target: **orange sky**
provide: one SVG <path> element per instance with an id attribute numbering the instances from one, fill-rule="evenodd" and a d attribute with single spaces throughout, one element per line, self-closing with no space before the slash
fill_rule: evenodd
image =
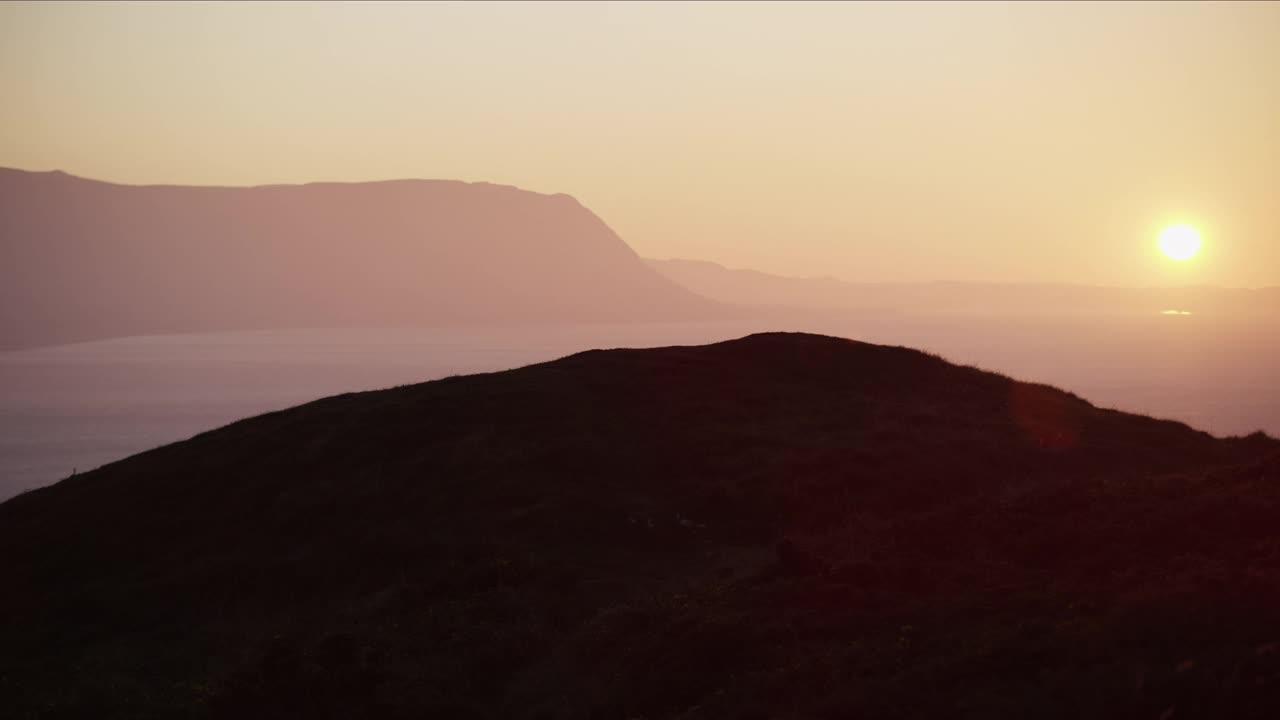
<path id="1" fill-rule="evenodd" d="M 1207 283 L 1241 286 L 1280 284 L 1280 3 L 802 4 L 730 3 L 404 4 L 5 4 L 0 15 L 0 166 L 51 170 L 128 183 L 240 184 L 417 177 L 483 180 L 578 196 L 645 256 L 697 258 L 786 274 L 829 274 L 853 280 L 1057 281 L 1120 285 Z M 1164 260 L 1154 244 L 1160 226 L 1176 220 L 1197 225 L 1206 237 L 1202 256 L 1183 265 Z"/>

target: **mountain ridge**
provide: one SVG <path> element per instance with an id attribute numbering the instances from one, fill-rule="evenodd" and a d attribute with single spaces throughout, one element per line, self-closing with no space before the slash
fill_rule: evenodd
<path id="1" fill-rule="evenodd" d="M 536 191 L 509 184 L 486 181 L 473 181 L 438 178 L 393 178 L 349 181 L 337 180 L 312 180 L 301 182 L 280 182 L 242 185 L 234 184 L 194 184 L 155 182 L 136 183 L 107 180 L 74 173 L 62 169 L 36 170 L 0 166 L 0 176 L 20 177 L 25 176 L 43 176 L 112 186 L 132 188 L 200 188 L 230 190 L 247 190 L 269 188 L 283 188 L 317 186 L 347 186 L 410 183 L 417 183 L 489 187 L 548 197 L 566 197 L 581 205 L 580 201 L 570 193 Z"/>
<path id="2" fill-rule="evenodd" d="M 882 308 L 918 312 L 968 311 L 989 312 L 1074 312 L 1153 313 L 1169 310 L 1189 310 L 1218 313 L 1273 314 L 1280 312 L 1280 286 L 1241 288 L 1202 284 L 1192 285 L 1130 287 L 1068 283 L 1000 283 L 946 280 L 922 282 L 854 282 L 830 276 L 785 276 L 747 268 L 733 268 L 711 261 L 702 260 L 645 258 L 645 262 L 669 278 L 692 291 L 726 303 L 782 306 L 815 310 Z"/>
<path id="3" fill-rule="evenodd" d="M 127 186 L 54 173 L 2 172 L 0 175 L 0 347 L 13 348 L 130 335 L 314 327 L 381 327 L 516 322 L 658 321 L 722 317 L 726 309 L 669 281 L 648 267 L 600 218 L 568 195 L 535 193 L 504 185 L 426 180 L 237 187 Z"/>

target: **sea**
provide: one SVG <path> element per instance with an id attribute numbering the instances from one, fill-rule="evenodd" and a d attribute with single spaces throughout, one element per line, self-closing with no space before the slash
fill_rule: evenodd
<path id="1" fill-rule="evenodd" d="M 1211 318 L 1175 311 L 1148 315 L 1084 313 L 963 315 L 939 310 L 930 314 L 763 311 L 755 318 L 730 322 L 457 328 L 319 329 L 130 337 L 0 353 L 0 500 L 244 418 L 332 395 L 428 381 L 452 375 L 493 372 L 551 360 L 588 349 L 705 344 L 765 331 L 805 331 L 927 350 L 950 360 L 1069 390 L 1097 405 L 1177 420 L 1221 437 L 1263 431 L 1280 437 L 1280 325 L 1273 317 Z"/>

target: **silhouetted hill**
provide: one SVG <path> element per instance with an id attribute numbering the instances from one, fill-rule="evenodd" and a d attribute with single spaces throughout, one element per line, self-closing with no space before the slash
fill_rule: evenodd
<path id="1" fill-rule="evenodd" d="M 712 262 L 676 259 L 650 260 L 645 262 L 667 277 L 695 293 L 721 302 L 754 306 L 774 306 L 811 309 L 859 309 L 921 312 L 1024 313 L 1059 313 L 1154 314 L 1169 310 L 1226 317 L 1246 315 L 1273 317 L 1280 313 L 1280 287 L 1249 289 L 1202 286 L 1134 288 L 1060 284 L 943 282 L 921 283 L 851 283 L 828 277 L 787 277 L 745 269 L 730 269 Z"/>
<path id="2" fill-rule="evenodd" d="M 664 320 L 704 317 L 721 312 L 716 306 L 655 273 L 597 217 L 568 195 L 542 195 L 499 185 L 432 180 L 266 186 L 246 188 L 115 185 L 66 175 L 0 169 L 0 349 L 125 335 L 241 329 L 479 323 Z"/>
<path id="3" fill-rule="evenodd" d="M 764 334 L 709 346 L 587 352 L 520 369 L 335 397 L 245 420 L 0 503 L 0 703 L 12 717 L 334 717 L 655 718 L 840 717 L 1273 717 L 1280 707 L 1280 550 L 1274 535 L 1280 499 L 1280 444 L 1263 436 L 1221 440 L 1179 424 L 1100 409 L 1073 395 L 947 362 L 915 351 L 812 335 Z"/>

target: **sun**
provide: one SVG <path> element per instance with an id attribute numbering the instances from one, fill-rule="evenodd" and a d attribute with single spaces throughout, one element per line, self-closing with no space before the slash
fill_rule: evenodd
<path id="1" fill-rule="evenodd" d="M 1200 234 L 1195 228 L 1184 224 L 1176 224 L 1167 227 L 1161 231 L 1158 241 L 1160 248 L 1165 255 L 1176 261 L 1185 261 L 1195 256 L 1199 251 L 1201 244 Z"/>

